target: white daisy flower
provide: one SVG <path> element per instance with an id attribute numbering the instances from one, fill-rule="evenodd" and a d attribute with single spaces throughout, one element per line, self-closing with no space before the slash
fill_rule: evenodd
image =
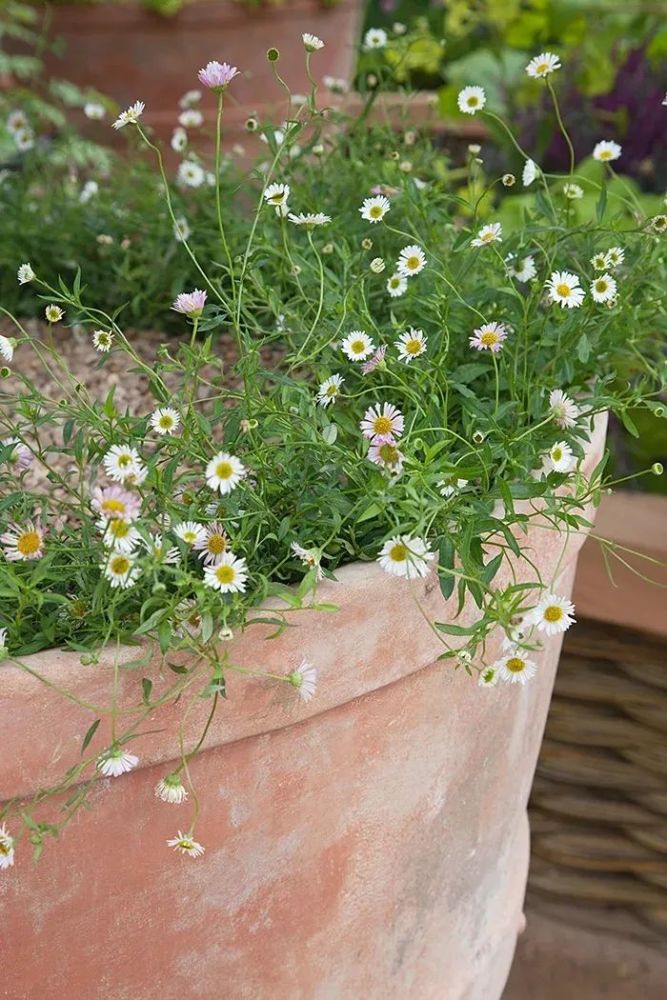
<path id="1" fill-rule="evenodd" d="M 417 245 L 408 245 L 400 251 L 399 257 L 396 266 L 397 273 L 403 277 L 408 278 L 421 272 L 426 265 L 426 258 L 422 249 Z"/>
<path id="2" fill-rule="evenodd" d="M 200 127 L 203 124 L 204 118 L 202 113 L 199 109 L 189 108 L 180 113 L 178 117 L 179 125 L 183 127 L 183 129 Z"/>
<path id="3" fill-rule="evenodd" d="M 495 663 L 494 667 L 498 672 L 499 677 L 504 681 L 508 683 L 518 683 L 524 685 L 535 675 L 537 668 L 534 662 L 526 658 L 522 651 L 518 648 L 513 650 L 507 655 Z"/>
<path id="4" fill-rule="evenodd" d="M 552 273 L 546 284 L 551 301 L 559 305 L 563 308 L 572 308 L 579 307 L 583 302 L 585 295 L 584 291 L 580 286 L 579 277 L 569 272 L 556 272 Z"/>
<path id="5" fill-rule="evenodd" d="M 449 498 L 455 495 L 465 488 L 469 484 L 468 480 L 450 475 L 437 482 L 436 485 L 442 497 Z"/>
<path id="6" fill-rule="evenodd" d="M 536 178 L 538 174 L 538 169 L 537 164 L 530 158 L 526 160 L 522 173 L 522 181 L 524 186 L 530 186 Z"/>
<path id="7" fill-rule="evenodd" d="M 614 278 L 612 278 L 610 274 L 606 273 L 599 276 L 592 281 L 590 288 L 591 294 L 594 300 L 599 303 L 605 303 L 615 298 L 617 290 L 617 284 Z"/>
<path id="8" fill-rule="evenodd" d="M 561 441 L 554 444 L 549 452 L 547 461 L 553 471 L 561 473 L 568 473 L 572 471 L 576 464 L 576 459 L 570 447 L 566 442 Z"/>
<path id="9" fill-rule="evenodd" d="M 176 218 L 173 228 L 174 239 L 178 242 L 186 242 L 191 235 L 191 230 L 186 218 L 182 216 Z"/>
<path id="10" fill-rule="evenodd" d="M 92 337 L 93 343 L 96 350 L 101 353 L 108 353 L 113 343 L 114 335 L 112 332 L 104 330 L 95 330 Z"/>
<path id="11" fill-rule="evenodd" d="M 207 464 L 205 473 L 207 484 L 210 489 L 219 491 L 221 495 L 226 495 L 236 488 L 246 474 L 246 468 L 238 458 L 221 450 Z"/>
<path id="12" fill-rule="evenodd" d="M 173 848 L 180 853 L 196 858 L 200 856 L 205 852 L 205 848 L 201 844 L 194 840 L 192 834 L 183 832 L 179 830 L 176 837 L 167 840 L 167 845 Z"/>
<path id="13" fill-rule="evenodd" d="M 214 565 L 206 566 L 204 570 L 204 585 L 224 593 L 245 592 L 248 574 L 246 560 L 235 556 L 230 552 L 225 552 L 220 557 L 218 562 Z"/>
<path id="14" fill-rule="evenodd" d="M 411 328 L 401 334 L 394 345 L 398 350 L 399 357 L 407 363 L 426 352 L 427 339 L 422 330 Z"/>
<path id="15" fill-rule="evenodd" d="M 342 340 L 341 347 L 345 355 L 352 361 L 364 361 L 375 351 L 375 345 L 369 336 L 363 331 L 352 331 L 349 335 Z"/>
<path id="16" fill-rule="evenodd" d="M 27 152 L 34 148 L 35 142 L 34 134 L 31 129 L 24 129 L 22 130 L 16 130 L 13 134 L 13 139 L 18 151 L 21 152 Z"/>
<path id="17" fill-rule="evenodd" d="M 532 59 L 526 67 L 525 72 L 532 78 L 544 78 L 562 67 L 558 56 L 549 52 L 543 52 Z"/>
<path id="18" fill-rule="evenodd" d="M 295 541 L 291 543 L 290 547 L 295 556 L 300 559 L 303 564 L 309 568 L 316 568 L 317 572 L 316 576 L 318 581 L 323 580 L 323 574 L 320 563 L 321 561 L 321 554 L 318 549 L 307 549 Z"/>
<path id="19" fill-rule="evenodd" d="M 457 100 L 459 110 L 463 113 L 473 115 L 484 107 L 486 103 L 486 96 L 484 88 L 477 86 L 467 86 L 459 92 Z"/>
<path id="20" fill-rule="evenodd" d="M 84 116 L 93 121 L 102 120 L 106 117 L 106 108 L 98 102 L 88 102 L 83 105 Z"/>
<path id="21" fill-rule="evenodd" d="M 206 178 L 206 171 L 198 164 L 191 160 L 183 160 L 178 168 L 177 175 L 177 182 L 184 187 L 199 188 L 204 182 Z"/>
<path id="22" fill-rule="evenodd" d="M 174 433 L 180 425 L 181 419 L 179 414 L 173 407 L 163 407 L 155 410 L 151 415 L 150 420 L 150 424 L 153 430 L 161 436 Z"/>
<path id="23" fill-rule="evenodd" d="M 146 108 L 144 102 L 138 101 L 121 113 L 111 127 L 117 130 L 124 127 L 129 124 L 136 124 Z"/>
<path id="24" fill-rule="evenodd" d="M 388 39 L 387 33 L 383 29 L 377 28 L 371 28 L 366 33 L 363 40 L 363 51 L 369 51 L 383 48 L 386 46 Z"/>
<path id="25" fill-rule="evenodd" d="M 516 255 L 510 254 L 505 259 L 507 266 L 508 275 L 521 283 L 525 283 L 535 278 L 537 274 L 537 270 L 534 257 L 528 254 L 518 265 L 514 263 Z"/>
<path id="26" fill-rule="evenodd" d="M 311 700 L 315 694 L 317 681 L 317 668 L 304 659 L 296 670 L 288 675 L 288 681 L 297 689 L 299 696 L 303 701 L 307 702 Z"/>
<path id="27" fill-rule="evenodd" d="M 302 35 L 303 44 L 307 52 L 314 52 L 322 49 L 325 43 L 317 36 L 308 32 L 304 32 Z"/>
<path id="28" fill-rule="evenodd" d="M 584 192 L 580 185 L 570 182 L 563 185 L 563 195 L 570 200 L 581 200 L 584 196 Z"/>
<path id="29" fill-rule="evenodd" d="M 272 183 L 266 187 L 263 197 L 266 203 L 276 208 L 286 206 L 290 193 L 290 185 L 279 183 Z"/>
<path id="30" fill-rule="evenodd" d="M 103 464 L 107 475 L 113 480 L 119 482 L 126 481 L 140 472 L 142 468 L 142 462 L 136 448 L 126 445 L 113 445 L 104 457 Z"/>
<path id="31" fill-rule="evenodd" d="M 319 387 L 317 393 L 317 400 L 318 404 L 324 407 L 328 406 L 336 400 L 340 392 L 345 379 L 340 374 L 334 374 L 322 382 Z"/>
<path id="32" fill-rule="evenodd" d="M 390 211 L 391 207 L 389 200 L 383 195 L 379 195 L 366 198 L 359 209 L 362 219 L 371 223 L 376 223 L 382 220 L 386 214 Z"/>
<path id="33" fill-rule="evenodd" d="M 495 242 L 502 242 L 502 223 L 492 223 L 484 226 L 480 229 L 476 238 L 471 241 L 471 246 L 478 247 L 482 247 Z"/>
<path id="34" fill-rule="evenodd" d="M 173 546 L 169 547 L 161 534 L 150 534 L 148 540 L 144 542 L 145 547 L 148 553 L 157 561 L 163 565 L 175 565 L 179 563 L 181 558 L 178 548 Z"/>
<path id="35" fill-rule="evenodd" d="M 614 141 L 610 140 L 603 140 L 598 142 L 595 146 L 592 154 L 594 159 L 600 162 L 609 162 L 620 158 L 622 151 L 622 147 Z"/>
<path id="36" fill-rule="evenodd" d="M 569 429 L 575 426 L 580 413 L 579 407 L 560 389 L 551 390 L 549 397 L 549 403 L 550 411 L 556 425 L 563 429 Z"/>
<path id="37" fill-rule="evenodd" d="M 598 252 L 591 258 L 590 262 L 594 269 L 598 271 L 602 271 L 606 270 L 607 266 L 607 260 L 606 253 L 602 252 Z"/>
<path id="38" fill-rule="evenodd" d="M 299 214 L 289 213 L 287 218 L 294 224 L 300 226 L 305 226 L 308 228 L 324 225 L 331 222 L 331 217 L 323 213 L 300 213 Z"/>
<path id="39" fill-rule="evenodd" d="M 13 866 L 15 858 L 15 843 L 14 839 L 10 834 L 4 822 L 0 827 L 0 869 L 6 869 Z"/>
<path id="40" fill-rule="evenodd" d="M 9 364 L 12 361 L 14 353 L 14 344 L 6 337 L 0 334 L 0 357 Z"/>
<path id="41" fill-rule="evenodd" d="M 79 198 L 80 203 L 87 204 L 99 191 L 99 185 L 95 180 L 89 179 L 84 185 L 80 193 Z"/>
<path id="42" fill-rule="evenodd" d="M 499 678 L 499 672 L 496 666 L 483 669 L 480 673 L 478 679 L 478 685 L 481 687 L 492 687 L 496 686 Z"/>
<path id="43" fill-rule="evenodd" d="M 625 256 L 625 252 L 623 248 L 616 246 L 607 250 L 604 258 L 605 260 L 605 266 L 609 268 L 614 269 L 623 263 Z"/>
<path id="44" fill-rule="evenodd" d="M 543 632 L 547 635 L 554 635 L 566 631 L 575 621 L 574 617 L 575 607 L 568 599 L 549 592 L 542 597 L 539 603 L 527 616 L 527 622 L 537 627 L 538 631 Z"/>
<path id="45" fill-rule="evenodd" d="M 418 578 L 426 576 L 429 570 L 429 563 L 435 558 L 435 554 L 429 550 L 427 544 L 423 538 L 406 535 L 392 537 L 384 543 L 377 560 L 385 572 L 412 580 Z"/>
<path id="46" fill-rule="evenodd" d="M 139 762 L 139 758 L 135 755 L 123 750 L 120 746 L 112 748 L 98 757 L 96 765 L 97 769 L 106 777 L 117 777 L 134 769 Z"/>
<path id="47" fill-rule="evenodd" d="M 186 149 L 188 142 L 188 137 L 185 128 L 178 126 L 180 127 L 175 128 L 170 139 L 170 147 L 176 152 L 182 152 Z"/>
<path id="48" fill-rule="evenodd" d="M 172 804 L 180 804 L 188 799 L 188 793 L 184 786 L 178 773 L 171 773 L 159 781 L 155 787 L 155 795 L 163 801 Z"/>
<path id="49" fill-rule="evenodd" d="M 101 569 L 113 588 L 126 589 L 132 586 L 141 575 L 141 568 L 136 565 L 134 555 L 130 553 L 116 552 L 112 551 L 105 562 L 100 564 Z"/>
<path id="50" fill-rule="evenodd" d="M 18 283 L 23 284 L 28 283 L 34 280 L 36 276 L 34 271 L 29 263 L 25 263 L 20 265 L 17 272 Z"/>
<path id="51" fill-rule="evenodd" d="M 182 638 L 189 636 L 195 638 L 200 635 L 202 628 L 202 617 L 201 612 L 197 603 L 194 599 L 185 599 L 178 604 L 174 610 L 174 622 L 176 634 Z"/>
<path id="52" fill-rule="evenodd" d="M 44 543 L 45 531 L 38 522 L 27 520 L 23 524 L 13 523 L 9 525 L 7 529 L 0 537 L 0 542 L 4 547 L 4 553 L 7 560 L 13 562 L 34 560 L 42 557 L 44 553 Z"/>
<path id="53" fill-rule="evenodd" d="M 199 552 L 199 557 L 203 560 L 206 565 L 214 565 L 218 563 L 222 557 L 230 548 L 230 541 L 222 525 L 216 522 L 213 522 L 205 527 L 203 536 L 198 539 L 193 546 L 195 550 Z"/>
<path id="54" fill-rule="evenodd" d="M 56 323 L 61 321 L 65 314 L 63 310 L 58 306 L 54 304 L 49 304 L 45 309 L 45 314 L 46 320 L 50 323 Z"/>
<path id="55" fill-rule="evenodd" d="M 198 89 L 191 89 L 184 93 L 179 100 L 179 107 L 184 108 L 191 107 L 201 101 L 202 95 L 202 91 Z"/>
<path id="56" fill-rule="evenodd" d="M 7 129 L 12 133 L 30 128 L 29 123 L 27 118 L 23 111 L 19 109 L 15 109 L 8 114 L 6 121 Z"/>
<path id="57" fill-rule="evenodd" d="M 386 402 L 382 404 L 377 403 L 367 409 L 360 423 L 360 428 L 364 436 L 376 444 L 385 443 L 394 443 L 394 439 L 400 437 L 404 427 L 404 418 L 400 410 L 391 403 Z"/>
<path id="58" fill-rule="evenodd" d="M 400 297 L 406 292 L 408 285 L 407 278 L 398 273 L 395 273 L 387 279 L 386 288 L 389 294 L 393 298 Z"/>
<path id="59" fill-rule="evenodd" d="M 479 328 L 475 329 L 473 335 L 469 337 L 469 345 L 479 351 L 488 350 L 495 354 L 500 352 L 504 342 L 507 338 L 508 334 L 508 330 L 503 323 L 494 321 L 484 324 Z"/>
<path id="60" fill-rule="evenodd" d="M 0 628 L 0 660 L 6 655 L 7 649 L 7 628 Z"/>
<path id="61" fill-rule="evenodd" d="M 190 546 L 194 546 L 205 538 L 205 528 L 203 524 L 195 521 L 184 521 L 174 525 L 173 530 L 176 536 Z"/>
<path id="62" fill-rule="evenodd" d="M 119 517 L 114 517 L 109 519 L 102 518 L 97 524 L 98 529 L 102 531 L 102 542 L 105 547 L 121 553 L 132 553 L 141 539 L 141 535 L 129 520 Z"/>
<path id="63" fill-rule="evenodd" d="M 322 83 L 327 89 L 333 93 L 341 95 L 348 93 L 350 88 L 347 80 L 340 78 L 336 78 L 326 74 L 322 79 Z"/>

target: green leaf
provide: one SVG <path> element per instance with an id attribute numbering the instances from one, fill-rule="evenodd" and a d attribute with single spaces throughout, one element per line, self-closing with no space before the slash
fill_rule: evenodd
<path id="1" fill-rule="evenodd" d="M 153 685 L 153 682 L 148 678 L 144 677 L 142 680 L 142 700 L 147 707 L 150 703 L 150 697 Z"/>
<path id="2" fill-rule="evenodd" d="M 100 724 L 101 719 L 97 718 L 91 725 L 88 729 L 83 739 L 82 744 L 81 751 L 81 755 L 83 755 L 91 741 Z"/>
<path id="3" fill-rule="evenodd" d="M 456 581 L 455 575 L 451 572 L 446 571 L 453 571 L 455 552 L 454 545 L 449 537 L 443 536 L 438 547 L 439 557 L 439 582 L 441 592 L 446 601 L 450 598 L 453 592 Z"/>

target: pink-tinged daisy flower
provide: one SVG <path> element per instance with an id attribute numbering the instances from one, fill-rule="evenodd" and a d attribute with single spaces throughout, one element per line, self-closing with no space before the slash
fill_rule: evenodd
<path id="1" fill-rule="evenodd" d="M 106 777 L 117 777 L 134 769 L 139 762 L 139 758 L 135 755 L 123 750 L 121 746 L 117 746 L 112 748 L 98 757 L 96 765 L 97 769 Z"/>
<path id="2" fill-rule="evenodd" d="M 393 442 L 372 443 L 368 453 L 368 457 L 371 462 L 382 467 L 396 477 L 401 474 L 404 459 L 404 455 Z"/>
<path id="3" fill-rule="evenodd" d="M 117 482 L 126 482 L 140 474 L 143 467 L 141 459 L 136 449 L 126 445 L 113 445 L 104 457 L 103 463 L 107 476 Z"/>
<path id="4" fill-rule="evenodd" d="M 226 495 L 236 488 L 246 474 L 246 469 L 242 462 L 236 457 L 221 450 L 212 458 L 207 465 L 205 474 L 207 483 L 210 489 L 219 491 L 221 495 Z"/>
<path id="5" fill-rule="evenodd" d="M 101 488 L 97 487 L 93 492 L 90 506 L 106 520 L 120 518 L 128 522 L 132 522 L 138 518 L 140 510 L 141 500 L 140 496 L 124 489 L 120 486 L 115 486 Z"/>
<path id="6" fill-rule="evenodd" d="M 304 659 L 296 670 L 288 675 L 288 681 L 297 689 L 299 696 L 303 701 L 307 702 L 311 700 L 315 694 L 317 682 L 317 668 Z"/>
<path id="7" fill-rule="evenodd" d="M 559 305 L 563 308 L 575 308 L 581 306 L 585 296 L 584 290 L 580 287 L 579 277 L 569 272 L 553 272 L 546 284 L 551 301 Z"/>
<path id="8" fill-rule="evenodd" d="M 383 345 L 378 347 L 371 358 L 364 362 L 361 367 L 361 370 L 364 375 L 371 372 L 384 362 L 386 351 L 386 346 Z"/>
<path id="9" fill-rule="evenodd" d="M 575 621 L 574 617 L 575 607 L 568 599 L 548 592 L 540 601 L 527 617 L 526 622 L 537 627 L 538 631 L 542 632 L 548 635 L 554 635 L 566 631 Z"/>
<path id="10" fill-rule="evenodd" d="M 486 95 L 483 87 L 476 86 L 467 86 L 459 92 L 457 100 L 458 107 L 461 112 L 472 115 L 483 109 L 486 103 Z"/>
<path id="11" fill-rule="evenodd" d="M 572 471 L 576 464 L 576 460 L 571 448 L 566 442 L 561 441 L 554 444 L 550 450 L 546 459 L 548 467 L 552 470 L 561 473 L 566 474 Z"/>
<path id="12" fill-rule="evenodd" d="M 100 564 L 100 568 L 113 589 L 127 589 L 133 586 L 141 575 L 141 568 L 136 565 L 135 555 L 128 553 L 111 551 L 106 561 Z"/>
<path id="13" fill-rule="evenodd" d="M 377 560 L 385 572 L 411 580 L 426 576 L 429 570 L 429 563 L 435 558 L 435 554 L 429 550 L 427 544 L 423 538 L 406 535 L 393 537 L 384 543 Z"/>
<path id="14" fill-rule="evenodd" d="M 0 537 L 0 541 L 3 545 L 5 556 L 8 561 L 26 561 L 40 559 L 44 553 L 44 542 L 45 532 L 39 523 L 28 520 L 22 525 L 15 523 L 9 525 L 7 530 Z"/>
<path id="15" fill-rule="evenodd" d="M 386 443 L 393 443 L 394 439 L 400 436 L 404 428 L 404 418 L 400 410 L 391 403 L 386 402 L 382 404 L 377 403 L 368 408 L 360 424 L 363 435 L 375 444 Z"/>
<path id="16" fill-rule="evenodd" d="M 342 340 L 341 347 L 345 355 L 352 361 L 365 361 L 375 351 L 375 345 L 369 336 L 363 331 L 359 331 L 355 330 Z"/>
<path id="17" fill-rule="evenodd" d="M 199 70 L 198 75 L 198 79 L 203 86 L 215 91 L 220 91 L 227 87 L 232 80 L 239 74 L 239 70 L 235 67 L 225 62 L 221 63 L 217 61 L 210 61 L 206 66 Z"/>
<path id="18" fill-rule="evenodd" d="M 498 676 L 505 682 L 510 683 L 517 683 L 524 685 L 536 674 L 537 668 L 534 662 L 526 658 L 524 654 L 520 649 L 516 648 L 507 655 L 496 662 L 493 666 L 498 672 Z"/>
<path id="19" fill-rule="evenodd" d="M 184 833 L 179 830 L 176 837 L 167 840 L 167 845 L 180 853 L 196 858 L 201 856 L 205 851 L 204 846 L 194 840 L 191 833 Z"/>
<path id="20" fill-rule="evenodd" d="M 33 460 L 33 455 L 29 448 L 17 438 L 12 437 L 0 440 L 1 445 L 9 450 L 5 452 L 3 462 L 8 464 L 19 474 L 29 468 Z"/>
<path id="21" fill-rule="evenodd" d="M 155 795 L 163 801 L 172 804 L 180 804 L 188 799 L 188 793 L 184 786 L 178 773 L 173 773 L 166 776 L 158 782 L 155 788 Z"/>
<path id="22" fill-rule="evenodd" d="M 146 108 L 144 102 L 138 101 L 121 113 L 111 127 L 117 130 L 124 127 L 129 124 L 136 124 Z"/>
<path id="23" fill-rule="evenodd" d="M 322 382 L 318 388 L 317 397 L 317 401 L 320 406 L 326 407 L 336 400 L 340 392 L 345 379 L 340 374 L 334 374 Z"/>
<path id="24" fill-rule="evenodd" d="M 470 347 L 477 349 L 478 351 L 489 350 L 494 353 L 498 353 L 502 348 L 503 343 L 508 336 L 508 332 L 504 324 L 497 322 L 492 322 L 483 325 L 479 328 L 475 329 L 474 333 L 469 339 Z"/>
<path id="25" fill-rule="evenodd" d="M 557 426 L 563 429 L 568 429 L 574 427 L 580 414 L 579 408 L 566 393 L 559 389 L 554 389 L 549 396 L 549 406 L 553 419 Z"/>
<path id="26" fill-rule="evenodd" d="M 180 293 L 172 305 L 172 309 L 191 318 L 196 318 L 201 316 L 206 302 L 207 296 L 206 291 L 196 289 L 189 293 Z"/>
<path id="27" fill-rule="evenodd" d="M 408 245 L 400 251 L 399 257 L 396 266 L 396 270 L 399 275 L 406 278 L 411 277 L 421 272 L 426 265 L 426 258 L 422 249 L 417 245 Z"/>
<path id="28" fill-rule="evenodd" d="M 224 552 L 216 564 L 205 567 L 204 574 L 204 585 L 224 593 L 245 592 L 248 574 L 246 560 L 235 556 L 230 552 Z"/>
<path id="29" fill-rule="evenodd" d="M 549 52 L 543 52 L 532 59 L 526 67 L 526 73 L 532 78 L 544 78 L 562 67 L 558 56 Z"/>
<path id="30" fill-rule="evenodd" d="M 620 158 L 622 151 L 622 147 L 614 141 L 608 140 L 603 140 L 598 142 L 595 146 L 592 154 L 594 159 L 600 162 L 609 162 Z"/>
<path id="31" fill-rule="evenodd" d="M 193 546 L 194 550 L 199 552 L 199 557 L 203 560 L 205 565 L 216 565 L 230 548 L 230 541 L 223 527 L 218 522 L 214 522 L 204 527 L 204 534 L 197 539 Z"/>
<path id="32" fill-rule="evenodd" d="M 410 328 L 400 336 L 395 345 L 398 351 L 399 358 L 407 363 L 425 353 L 427 345 L 427 339 L 423 331 L 419 329 Z"/>
<path id="33" fill-rule="evenodd" d="M 471 241 L 471 246 L 478 247 L 482 247 L 495 242 L 502 242 L 502 223 L 493 223 L 484 226 L 480 229 L 476 238 Z"/>
<path id="34" fill-rule="evenodd" d="M 10 834 L 4 822 L 0 827 L 0 869 L 6 869 L 13 866 L 15 858 L 15 843 L 14 839 Z"/>

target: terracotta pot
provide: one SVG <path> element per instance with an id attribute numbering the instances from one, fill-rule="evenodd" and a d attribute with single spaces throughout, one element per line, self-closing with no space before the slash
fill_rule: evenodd
<path id="1" fill-rule="evenodd" d="M 435 577 L 410 582 L 386 576 L 376 564 L 356 563 L 339 571 L 337 583 L 324 582 L 318 598 L 338 604 L 337 613 L 298 611 L 284 635 L 268 641 L 269 625 L 254 625 L 230 645 L 234 663 L 285 674 L 305 657 L 319 667 L 318 691 L 307 704 L 290 689 L 229 675 L 228 696 L 213 720 L 206 746 L 190 765 L 202 808 L 195 835 L 207 848 L 199 860 L 174 854 L 164 842 L 190 823 L 190 804 L 168 805 L 153 797 L 153 785 L 175 766 L 177 720 L 181 719 L 187 749 L 199 736 L 211 702 L 193 697 L 156 712 L 132 747 L 141 759 L 139 769 L 119 778 L 94 781 L 91 812 L 82 811 L 36 866 L 28 860 L 29 845 L 20 843 L 15 867 L 1 874 L 5 932 L 2 989 L 13 1000 L 88 1000 L 131 997 L 137 1000 L 325 1000 L 499 1000 L 520 930 L 529 851 L 526 807 L 560 650 L 560 636 L 546 641 L 533 682 L 481 690 L 464 671 L 437 659 L 443 648 L 415 603 L 415 596 L 431 620 L 451 620 L 455 602 L 443 602 Z M 0 757 L 0 799 L 30 797 L 80 759 L 81 740 L 95 713 L 65 699 L 17 665 L 0 665 L 0 720 L 5 751 Z M 84 668 L 74 653 L 49 651 L 26 658 L 26 666 L 90 704 L 109 704 L 114 654 L 106 652 L 97 666 Z M 570 593 L 582 535 L 560 536 L 535 522 L 521 543 L 525 552 L 560 594 Z M 164 684 L 156 664 L 120 670 L 119 705 L 136 703 L 140 676 L 153 677 L 155 696 Z M 605 423 L 599 420 L 585 465 L 591 471 L 603 451 Z M 469 625 L 479 613 L 468 605 L 456 622 Z M 514 566 L 521 579 L 535 578 L 527 561 Z M 501 655 L 498 636 L 486 650 L 489 661 Z M 121 649 L 119 663 L 137 660 L 137 650 Z M 104 747 L 110 736 L 99 729 L 92 746 Z"/>
<path id="2" fill-rule="evenodd" d="M 164 17 L 146 10 L 140 3 L 77 6 L 57 5 L 51 9 L 51 35 L 65 42 L 65 60 L 47 55 L 47 71 L 85 87 L 92 87 L 114 98 L 122 108 L 140 99 L 147 104 L 146 120 L 163 134 L 174 128 L 179 99 L 185 91 L 198 87 L 197 71 L 210 60 L 229 61 L 243 72 L 230 90 L 228 119 L 240 105 L 244 119 L 252 108 L 285 101 L 284 92 L 276 82 L 264 53 L 273 46 L 281 52 L 277 69 L 294 94 L 308 92 L 302 32 L 311 32 L 325 40 L 325 47 L 313 55 L 313 71 L 319 81 L 325 74 L 350 81 L 354 69 L 363 9 L 363 0 L 341 0 L 329 8 L 314 0 L 288 0 L 283 5 L 251 8 L 228 0 L 198 0 L 185 6 L 175 17 Z"/>

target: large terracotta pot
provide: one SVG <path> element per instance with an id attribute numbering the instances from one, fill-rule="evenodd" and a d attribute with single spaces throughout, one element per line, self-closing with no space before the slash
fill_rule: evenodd
<path id="1" fill-rule="evenodd" d="M 206 745 L 190 766 L 202 806 L 196 833 L 207 853 L 196 860 L 170 852 L 164 841 L 189 825 L 190 804 L 168 805 L 153 797 L 153 785 L 175 765 L 177 720 L 185 716 L 185 747 L 194 745 L 211 703 L 197 698 L 187 715 L 188 698 L 155 713 L 132 748 L 142 758 L 136 772 L 95 782 L 90 812 L 82 811 L 35 866 L 21 842 L 14 868 L 2 872 L 3 944 L 2 995 L 13 1000 L 122 1000 L 408 1000 L 499 1000 L 509 969 L 521 920 L 529 851 L 526 807 L 560 650 L 560 636 L 547 640 L 532 683 L 481 689 L 464 671 L 437 659 L 442 647 L 416 605 L 415 596 L 431 620 L 451 620 L 455 604 L 443 602 L 435 577 L 410 582 L 386 576 L 375 563 L 345 566 L 318 596 L 339 606 L 337 613 L 298 611 L 282 637 L 266 639 L 270 626 L 254 625 L 231 645 L 234 663 L 286 673 L 306 657 L 320 669 L 316 697 L 305 704 L 292 691 L 229 674 L 228 697 L 215 717 Z M 0 756 L 0 799 L 30 797 L 80 759 L 81 738 L 95 715 L 59 695 L 14 663 L 0 665 L 0 717 L 4 751 Z M 85 668 L 74 653 L 51 651 L 25 658 L 28 667 L 90 704 L 109 703 L 114 655 L 105 653 L 99 665 Z M 582 535 L 560 536 L 535 524 L 521 545 L 560 594 L 570 593 Z M 121 671 L 120 704 L 135 702 L 140 676 L 153 676 L 156 694 L 161 684 L 157 664 Z M 605 428 L 599 420 L 585 464 L 589 472 L 601 457 Z M 479 613 L 468 605 L 457 622 L 472 623 Z M 500 656 L 499 636 L 489 644 L 488 659 Z M 137 650 L 122 649 L 119 662 L 137 660 Z M 524 561 L 514 567 L 525 580 L 534 574 Z M 93 745 L 105 746 L 109 736 L 99 730 Z"/>
<path id="2" fill-rule="evenodd" d="M 243 71 L 230 90 L 226 120 L 238 118 L 233 109 L 237 108 L 244 118 L 252 108 L 260 110 L 282 101 L 284 114 L 284 92 L 276 82 L 265 54 L 271 46 L 281 51 L 277 69 L 295 94 L 308 92 L 309 85 L 306 75 L 302 32 L 315 33 L 325 41 L 325 47 L 313 55 L 313 72 L 320 81 L 325 74 L 350 81 L 353 72 L 364 4 L 362 0 L 341 0 L 332 6 L 324 6 L 316 0 L 290 0 L 277 6 L 252 7 L 229 0 L 194 0 L 173 17 L 164 17 L 146 10 L 140 3 L 113 3 L 90 6 L 57 5 L 51 9 L 51 35 L 65 42 L 66 59 L 47 56 L 47 70 L 85 87 L 93 87 L 114 98 L 122 108 L 140 99 L 147 104 L 146 120 L 163 134 L 174 126 L 180 98 L 184 92 L 198 86 L 196 72 L 210 60 L 228 61 Z"/>

